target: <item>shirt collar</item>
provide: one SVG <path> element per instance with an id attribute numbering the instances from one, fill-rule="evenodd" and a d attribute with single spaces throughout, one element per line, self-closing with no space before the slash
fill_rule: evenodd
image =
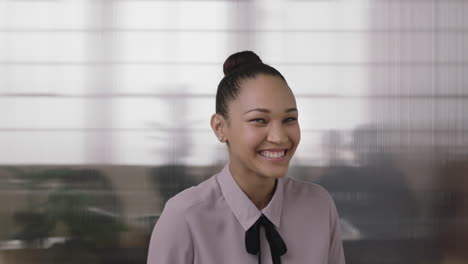
<path id="1" fill-rule="evenodd" d="M 270 202 L 265 208 L 260 211 L 247 196 L 233 178 L 229 168 L 229 163 L 227 163 L 221 172 L 217 175 L 217 179 L 224 197 L 227 203 L 243 228 L 247 231 L 257 220 L 263 213 L 278 229 L 280 224 L 283 201 L 283 197 L 284 179 L 282 178 L 278 179 L 275 192 Z"/>

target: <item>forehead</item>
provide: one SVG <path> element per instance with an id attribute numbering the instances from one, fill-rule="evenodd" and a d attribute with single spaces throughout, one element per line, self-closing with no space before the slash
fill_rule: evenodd
<path id="1" fill-rule="evenodd" d="M 254 108 L 265 108 L 274 112 L 275 110 L 283 112 L 287 108 L 296 107 L 295 97 L 285 82 L 279 76 L 259 75 L 257 77 L 244 81 L 241 85 L 239 96 L 233 103 L 235 108 L 242 111 Z"/>

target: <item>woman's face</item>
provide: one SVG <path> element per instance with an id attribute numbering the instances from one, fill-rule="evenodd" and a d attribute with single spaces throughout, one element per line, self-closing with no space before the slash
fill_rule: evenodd
<path id="1" fill-rule="evenodd" d="M 290 161 L 300 141 L 300 128 L 298 122 L 298 113 L 294 95 L 284 81 L 280 77 L 261 74 L 253 79 L 249 79 L 242 83 L 238 97 L 230 103 L 227 124 L 224 128 L 224 135 L 229 145 L 230 161 L 237 171 L 246 174 L 255 174 L 262 177 L 278 178 L 286 175 Z"/>

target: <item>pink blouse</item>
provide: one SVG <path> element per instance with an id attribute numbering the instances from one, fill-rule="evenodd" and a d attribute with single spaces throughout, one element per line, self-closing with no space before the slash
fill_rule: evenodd
<path id="1" fill-rule="evenodd" d="M 272 222 L 287 246 L 287 251 L 281 258 L 281 264 L 344 264 L 345 262 L 340 232 L 340 222 L 333 200 L 326 190 L 316 184 L 308 183 L 285 177 L 278 180 L 275 192 L 269 204 L 263 210 L 259 211 L 234 180 L 227 164 L 222 171 L 207 180 L 176 195 L 167 202 L 161 216 L 155 226 L 150 242 L 148 256 L 148 264 L 180 264 L 184 263 L 205 264 L 258 264 L 258 256 L 250 254 L 246 251 L 245 240 L 245 233 L 256 221 L 263 214 Z M 262 227 L 260 244 L 263 264 L 271 264 L 272 260 L 269 246 Z"/>

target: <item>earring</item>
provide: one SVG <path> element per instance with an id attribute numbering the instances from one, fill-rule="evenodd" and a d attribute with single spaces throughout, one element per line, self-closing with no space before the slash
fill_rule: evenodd
<path id="1" fill-rule="evenodd" d="M 224 138 L 223 137 L 219 137 L 220 142 L 223 142 L 224 144 Z"/>

